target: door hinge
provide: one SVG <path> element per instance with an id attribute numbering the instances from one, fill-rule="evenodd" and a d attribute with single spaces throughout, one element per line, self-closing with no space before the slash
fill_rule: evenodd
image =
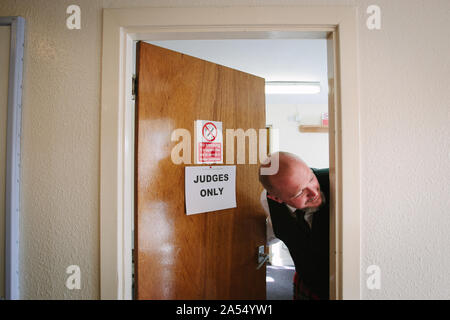
<path id="1" fill-rule="evenodd" d="M 133 74 L 132 81 L 132 100 L 136 100 L 137 94 L 138 83 L 137 79 L 136 74 Z"/>

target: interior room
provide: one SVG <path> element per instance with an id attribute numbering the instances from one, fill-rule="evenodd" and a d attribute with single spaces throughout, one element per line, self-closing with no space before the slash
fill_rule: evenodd
<path id="1" fill-rule="evenodd" d="M 264 78 L 266 82 L 266 126 L 272 134 L 272 143 L 269 142 L 269 152 L 286 151 L 298 155 L 310 166 L 316 168 L 329 168 L 328 123 L 328 84 L 326 39 L 277 39 L 271 40 L 235 39 L 233 40 L 185 40 L 151 41 L 149 43 L 245 72 Z M 274 300 L 279 299 L 292 300 L 292 283 L 294 275 L 294 263 L 285 244 L 277 238 L 268 243 L 270 258 L 266 276 L 267 299 Z M 317 87 L 317 91 L 301 93 L 272 93 L 270 86 L 271 82 L 314 83 Z M 276 139 L 273 138 L 273 131 L 277 131 Z M 313 130 L 322 130 L 317 132 Z"/>
<path id="2" fill-rule="evenodd" d="M 445 0 L 282 0 L 173 0 L 72 0 L 1 0 L 0 13 L 0 300 L 131 300 L 135 299 L 214 300 L 260 300 L 271 307 L 275 300 L 320 299 L 299 274 L 300 262 L 280 240 L 267 243 L 268 221 L 261 199 L 267 200 L 269 211 L 299 217 L 303 227 L 309 223 L 304 209 L 323 209 L 318 185 L 329 185 L 326 234 L 317 239 L 330 244 L 329 259 L 318 267 L 329 272 L 329 298 L 333 300 L 387 300 L 450 299 L 450 245 L 448 208 L 450 204 L 450 125 L 448 78 L 450 71 L 449 1 Z M 261 145 L 267 141 L 266 154 L 281 151 L 299 156 L 311 171 L 294 157 L 264 159 L 255 151 L 255 158 L 245 157 L 245 163 L 227 163 L 227 129 L 234 129 L 236 142 L 239 127 Z M 267 93 L 271 86 L 310 90 L 308 94 Z M 269 175 L 280 179 L 262 178 L 262 171 L 279 163 L 281 170 Z M 318 171 L 329 167 L 329 175 L 320 181 Z M 235 143 L 232 156 L 234 161 L 240 148 Z M 293 180 L 299 181 L 293 193 Z"/>

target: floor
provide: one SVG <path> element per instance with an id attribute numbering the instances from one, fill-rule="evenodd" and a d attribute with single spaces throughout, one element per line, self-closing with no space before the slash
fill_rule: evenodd
<path id="1" fill-rule="evenodd" d="M 294 266 L 277 266 L 267 265 L 266 278 L 266 294 L 268 300 L 293 300 L 293 279 L 295 271 Z"/>

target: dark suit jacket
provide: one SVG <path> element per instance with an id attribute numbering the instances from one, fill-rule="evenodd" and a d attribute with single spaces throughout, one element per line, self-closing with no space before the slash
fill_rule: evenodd
<path id="1" fill-rule="evenodd" d="M 296 271 L 307 287 L 321 299 L 329 299 L 329 195 L 329 169 L 317 169 L 311 168 L 316 176 L 320 185 L 321 191 L 324 193 L 326 201 L 317 212 L 313 213 L 312 227 L 310 228 L 302 216 L 292 217 L 289 210 L 285 204 L 281 204 L 268 198 L 271 219 L 275 236 L 284 242 L 288 248 L 295 265 Z"/>

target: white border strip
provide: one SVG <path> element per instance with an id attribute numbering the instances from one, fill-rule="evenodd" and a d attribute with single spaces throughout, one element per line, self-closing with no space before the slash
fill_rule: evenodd
<path id="1" fill-rule="evenodd" d="M 24 46 L 25 19 L 21 17 L 0 17 L 0 25 L 5 26 L 11 26 L 10 64 L 9 71 L 7 125 L 6 178 L 5 211 L 5 257 L 5 295 L 7 300 L 20 299 L 19 280 L 19 238 L 20 226 L 19 222 L 20 216 L 20 180 L 21 138 L 22 83 Z"/>

